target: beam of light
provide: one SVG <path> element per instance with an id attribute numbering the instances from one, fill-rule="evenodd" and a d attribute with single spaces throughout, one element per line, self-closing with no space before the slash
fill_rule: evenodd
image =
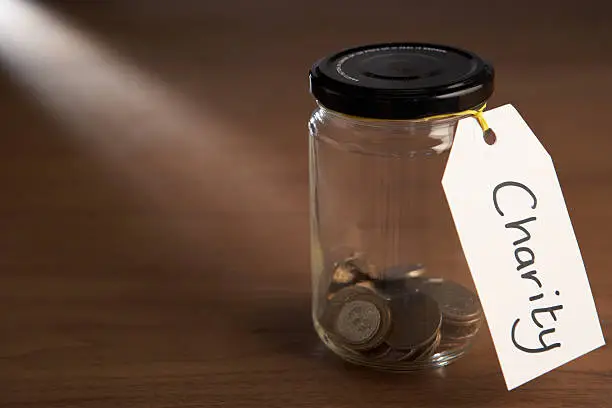
<path id="1" fill-rule="evenodd" d="M 277 205 L 285 203 L 283 210 L 291 211 L 296 209 L 275 187 L 274 181 L 260 178 L 257 170 L 263 170 L 276 160 L 269 152 L 265 158 L 253 155 L 262 149 L 253 137 L 207 116 L 205 107 L 196 110 L 166 86 L 120 58 L 116 53 L 90 38 L 57 15 L 25 0 L 1 0 L 0 5 L 0 53 L 14 76 L 31 90 L 43 104 L 81 136 L 77 141 L 132 173 L 141 173 L 138 182 L 151 171 L 164 162 L 185 175 L 204 177 L 223 174 L 223 184 L 230 184 L 234 187 L 223 191 L 238 198 L 260 201 L 264 208 L 279 209 Z M 132 163 L 129 155 L 149 156 L 156 152 L 151 168 L 142 168 L 147 162 Z M 219 200 L 222 208 L 233 201 L 208 191 L 207 200 Z"/>
<path id="2" fill-rule="evenodd" d="M 130 188 L 148 205 L 155 204 L 157 208 L 196 212 L 204 208 L 209 211 L 270 212 L 280 213 L 303 212 L 304 204 L 296 200 L 301 198 L 280 189 L 278 179 L 284 172 L 280 159 L 271 152 L 266 152 L 254 137 L 219 121 L 207 114 L 205 106 L 194 107 L 163 83 L 125 60 L 117 53 L 53 12 L 27 0 L 0 0 L 0 58 L 14 77 L 34 95 L 60 121 L 70 129 L 73 141 L 97 156 L 100 161 L 131 182 Z M 246 234 L 250 228 L 246 224 L 242 230 Z"/>

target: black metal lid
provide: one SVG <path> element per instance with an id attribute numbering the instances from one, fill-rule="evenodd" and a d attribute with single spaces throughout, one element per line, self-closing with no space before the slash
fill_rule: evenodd
<path id="1" fill-rule="evenodd" d="M 345 50 L 320 60 L 310 70 L 310 91 L 320 104 L 329 109 L 348 115 L 379 119 L 416 119 L 429 116 L 459 112 L 482 105 L 492 95 L 494 86 L 494 70 L 492 66 L 471 52 L 447 46 L 421 43 L 388 43 L 364 46 Z"/>

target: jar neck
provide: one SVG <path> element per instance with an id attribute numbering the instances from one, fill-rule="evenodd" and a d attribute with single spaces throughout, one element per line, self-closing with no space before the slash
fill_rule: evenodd
<path id="1" fill-rule="evenodd" d="M 384 120 L 350 116 L 327 108 L 318 103 L 318 107 L 311 118 L 311 134 L 322 142 L 328 143 L 341 149 L 382 156 L 403 157 L 432 156 L 448 152 L 453 143 L 457 122 L 463 118 L 470 117 L 469 113 L 462 115 L 422 120 Z"/>
<path id="2" fill-rule="evenodd" d="M 370 118 L 351 116 L 329 109 L 317 102 L 319 114 L 324 117 L 329 121 L 341 121 L 348 125 L 353 125 L 358 127 L 381 128 L 411 128 L 416 130 L 420 129 L 424 130 L 429 129 L 454 127 L 460 119 L 472 116 L 468 113 L 463 115 L 451 116 L 442 118 L 420 119 L 402 119 L 394 120 Z M 480 106 L 473 109 L 475 110 L 480 108 Z"/>

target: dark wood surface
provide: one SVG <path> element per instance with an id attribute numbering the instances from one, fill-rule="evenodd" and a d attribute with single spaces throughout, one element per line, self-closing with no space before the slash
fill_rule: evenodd
<path id="1" fill-rule="evenodd" d="M 606 335 L 612 315 L 612 288 L 610 246 L 612 183 L 611 138 L 607 129 L 612 89 L 609 7 L 593 2 L 509 2 L 494 13 L 483 5 L 446 1 L 425 3 L 352 1 L 343 6 L 319 0 L 306 2 L 273 1 L 171 2 L 154 1 L 50 2 L 46 8 L 34 8 L 19 0 L 0 0 L 0 307 L 0 406 L 7 407 L 488 407 L 610 407 L 612 394 L 612 350 L 606 346 L 514 391 L 507 393 L 488 333 L 481 336 L 470 356 L 442 370 L 408 375 L 383 374 L 348 366 L 323 349 L 310 325 L 306 121 L 314 104 L 308 94 L 307 71 L 313 60 L 344 46 L 387 40 L 420 40 L 451 43 L 475 50 L 492 60 L 498 68 L 498 87 L 492 106 L 510 102 L 519 108 L 553 156 L 581 246 Z"/>

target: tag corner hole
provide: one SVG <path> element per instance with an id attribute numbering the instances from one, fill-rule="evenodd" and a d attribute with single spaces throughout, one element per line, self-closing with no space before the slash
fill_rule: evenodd
<path id="1" fill-rule="evenodd" d="M 497 137 L 493 129 L 490 128 L 483 132 L 483 138 L 486 143 L 491 146 L 495 144 L 497 140 Z"/>

